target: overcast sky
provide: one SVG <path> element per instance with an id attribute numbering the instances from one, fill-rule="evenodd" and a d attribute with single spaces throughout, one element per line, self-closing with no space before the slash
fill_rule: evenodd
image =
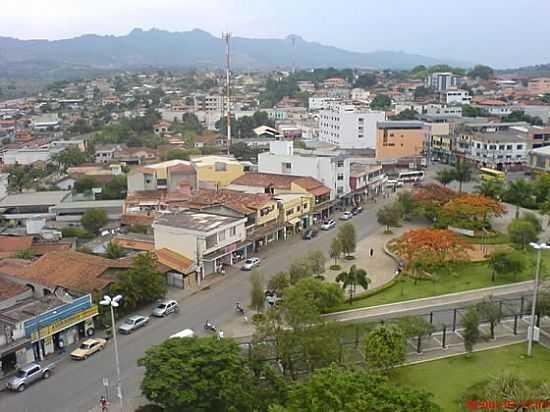
<path id="1" fill-rule="evenodd" d="M 216 35 L 227 30 L 238 36 L 251 37 L 284 37 L 290 34 L 297 34 L 308 40 L 357 51 L 398 50 L 438 57 L 491 64 L 497 67 L 511 67 L 550 62 L 550 0 L 341 0 L 99 0 L 0 0 L 0 35 L 28 39 L 40 38 L 55 39 L 72 37 L 87 33 L 122 35 L 137 27 L 145 29 L 156 28 L 174 31 L 184 31 L 199 27 Z"/>

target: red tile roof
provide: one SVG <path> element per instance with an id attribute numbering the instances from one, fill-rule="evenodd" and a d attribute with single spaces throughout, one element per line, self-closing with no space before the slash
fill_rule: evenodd
<path id="1" fill-rule="evenodd" d="M 30 289 L 28 287 L 12 281 L 6 279 L 0 278 L 0 301 L 12 298 L 17 296 L 25 292 Z"/>
<path id="2" fill-rule="evenodd" d="M 0 253 L 9 252 L 17 252 L 31 248 L 33 240 L 33 236 L 0 236 Z"/>
<path id="3" fill-rule="evenodd" d="M 246 173 L 233 181 L 232 184 L 239 185 L 259 187 L 272 187 L 276 189 L 290 190 L 292 183 L 298 185 L 307 191 L 313 193 L 312 191 L 322 188 L 330 192 L 329 188 L 325 186 L 319 181 L 312 177 L 307 177 L 287 175 L 262 173 Z"/>
<path id="4" fill-rule="evenodd" d="M 223 205 L 245 214 L 255 213 L 259 209 L 260 209 L 273 200 L 273 196 L 270 194 L 258 193 L 248 193 L 232 190 L 221 190 L 201 189 L 196 192 L 184 203 L 189 207 L 194 207 L 198 208 L 207 206 L 218 205 Z"/>
<path id="5" fill-rule="evenodd" d="M 110 259 L 69 250 L 48 253 L 32 263 L 23 264 L 20 260 L 11 259 L 0 262 L 0 273 L 24 279 L 28 281 L 54 288 L 60 286 L 68 289 L 89 292 L 102 289 L 113 281 L 104 275 L 107 270 L 113 268 L 126 269 L 130 267 L 130 262 Z"/>

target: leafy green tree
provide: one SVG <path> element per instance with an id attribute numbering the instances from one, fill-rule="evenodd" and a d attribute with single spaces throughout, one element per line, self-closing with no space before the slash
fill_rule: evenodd
<path id="1" fill-rule="evenodd" d="M 165 295 L 167 289 L 166 288 L 165 276 L 158 270 L 158 261 L 155 255 L 151 253 L 145 253 L 136 255 L 130 269 L 119 274 L 116 281 L 112 287 L 114 292 L 123 296 L 122 304 L 126 308 L 130 310 L 135 308 L 143 304 L 153 302 L 157 299 Z"/>
<path id="2" fill-rule="evenodd" d="M 290 275 L 286 272 L 277 272 L 268 282 L 268 289 L 274 291 L 278 296 L 282 296 L 287 288 L 290 287 Z"/>
<path id="3" fill-rule="evenodd" d="M 472 179 L 472 166 L 466 161 L 461 159 L 457 159 L 452 170 L 453 178 L 455 180 L 459 183 L 459 193 L 463 192 L 462 191 L 463 183 L 470 182 Z"/>
<path id="4" fill-rule="evenodd" d="M 536 242 L 538 238 L 538 234 L 537 229 L 533 224 L 534 223 L 521 219 L 514 219 L 508 226 L 507 230 L 510 238 L 511 242 L 519 246 L 523 249 L 526 249 L 528 244 L 531 242 Z"/>
<path id="5" fill-rule="evenodd" d="M 342 303 L 344 299 L 344 296 L 341 288 L 337 284 L 330 282 L 326 282 L 313 278 L 303 278 L 293 286 L 285 290 L 285 299 L 295 299 L 299 300 L 300 296 L 313 302 L 319 312 L 323 312 L 330 308 L 338 305 Z"/>
<path id="6" fill-rule="evenodd" d="M 20 259 L 29 260 L 33 259 L 36 256 L 34 250 L 33 252 L 32 248 L 26 248 L 28 249 L 21 250 L 16 253 L 16 258 Z"/>
<path id="7" fill-rule="evenodd" d="M 230 339 L 196 338 L 173 338 L 147 350 L 145 356 L 137 362 L 146 369 L 140 388 L 148 400 L 160 405 L 168 411 L 195 411 L 199 412 L 222 411 L 252 411 L 254 391 L 257 390 L 247 369 L 236 342 Z"/>
<path id="8" fill-rule="evenodd" d="M 366 89 L 374 87 L 377 83 L 378 82 L 375 74 L 373 73 L 366 73 L 358 76 L 354 84 L 354 87 L 359 88 L 364 88 Z"/>
<path id="9" fill-rule="evenodd" d="M 64 150 L 53 156 L 52 160 L 60 165 L 60 166 L 64 172 L 70 167 L 77 166 L 81 164 L 85 163 L 89 160 L 86 152 L 82 152 L 76 147 L 69 147 Z"/>
<path id="10" fill-rule="evenodd" d="M 475 107 L 470 105 L 463 105 L 462 108 L 462 112 L 464 117 L 468 117 L 472 118 L 479 117 L 485 117 L 489 115 L 489 113 L 484 109 L 479 107 Z"/>
<path id="11" fill-rule="evenodd" d="M 504 186 L 501 181 L 492 179 L 493 180 L 483 180 L 475 187 L 475 191 L 481 195 L 495 199 L 499 199 L 504 191 Z"/>
<path id="12" fill-rule="evenodd" d="M 421 86 L 416 87 L 414 91 L 414 95 L 415 99 L 418 98 L 429 96 L 432 92 L 433 91 L 426 87 L 421 85 Z"/>
<path id="13" fill-rule="evenodd" d="M 325 272 L 326 257 L 319 248 L 308 252 L 307 259 L 309 260 L 312 273 L 317 275 Z"/>
<path id="14" fill-rule="evenodd" d="M 191 131 L 201 134 L 204 130 L 204 128 L 200 121 L 194 113 L 187 112 L 182 115 L 181 127 L 185 133 L 185 131 Z"/>
<path id="15" fill-rule="evenodd" d="M 329 253 L 330 258 L 334 259 L 335 266 L 338 262 L 338 260 L 342 254 L 342 245 L 340 239 L 336 236 L 331 242 Z"/>
<path id="16" fill-rule="evenodd" d="M 485 320 L 490 323 L 490 328 L 491 338 L 494 339 L 495 337 L 494 329 L 495 331 L 495 326 L 502 318 L 502 312 L 499 304 L 492 299 L 492 297 L 488 297 L 481 302 L 479 302 L 476 306 L 477 311 L 480 316 L 480 318 Z"/>
<path id="17" fill-rule="evenodd" d="M 357 237 L 354 225 L 349 222 L 339 226 L 337 236 L 341 244 L 342 249 L 342 253 L 348 256 L 355 252 L 356 248 L 357 241 Z"/>
<path id="18" fill-rule="evenodd" d="M 103 185 L 101 194 L 99 194 L 99 198 L 103 200 L 125 199 L 127 192 L 127 175 L 115 175 L 110 181 Z"/>
<path id="19" fill-rule="evenodd" d="M 200 150 L 198 149 L 179 149 L 178 148 L 174 149 L 168 150 L 164 156 L 165 161 L 166 160 L 189 160 L 191 155 L 197 155 L 201 154 Z"/>
<path id="20" fill-rule="evenodd" d="M 400 121 L 409 120 L 417 120 L 419 115 L 419 113 L 413 109 L 408 108 L 404 110 L 395 115 L 390 117 L 390 120 Z"/>
<path id="21" fill-rule="evenodd" d="M 330 411 L 347 412 L 367 411 L 372 412 L 401 411 L 416 412 L 433 412 L 440 411 L 439 407 L 430 400 L 431 395 L 424 392 L 409 390 L 396 385 L 384 377 L 361 369 L 346 368 L 335 365 L 315 371 L 309 380 L 305 380 L 291 387 L 288 402 L 284 405 L 273 405 L 268 412 L 326 412 Z"/>
<path id="22" fill-rule="evenodd" d="M 522 253 L 505 251 L 499 251 L 497 250 L 491 254 L 488 260 L 488 265 L 492 271 L 492 275 L 491 280 L 494 282 L 497 275 L 500 276 L 510 274 L 517 274 L 521 272 L 525 269 L 526 265 L 525 257 Z"/>
<path id="23" fill-rule="evenodd" d="M 521 219 L 530 222 L 535 228 L 538 235 L 542 232 L 542 226 L 541 222 L 539 218 L 535 213 L 531 212 L 524 212 L 521 217 Z"/>
<path id="24" fill-rule="evenodd" d="M 528 182 L 524 179 L 519 179 L 509 183 L 506 189 L 503 194 L 503 201 L 514 204 L 516 207 L 516 212 L 515 217 L 518 218 L 521 206 L 528 207 L 533 205 L 533 186 Z"/>
<path id="25" fill-rule="evenodd" d="M 93 188 L 96 188 L 101 186 L 97 180 L 92 176 L 88 175 L 82 175 L 75 181 L 74 186 L 73 188 L 75 192 L 80 193 L 90 192 Z"/>
<path id="26" fill-rule="evenodd" d="M 404 362 L 406 357 L 406 342 L 404 333 L 397 325 L 391 324 L 382 324 L 373 329 L 366 337 L 364 342 L 365 358 L 368 367 L 385 371 Z"/>
<path id="27" fill-rule="evenodd" d="M 313 276 L 313 271 L 311 265 L 311 263 L 307 257 L 302 257 L 294 260 L 291 264 L 288 271 L 290 279 L 290 283 L 293 284 L 297 283 L 299 280 L 308 277 Z"/>
<path id="28" fill-rule="evenodd" d="M 546 93 L 542 96 L 541 101 L 544 103 L 550 103 L 550 93 Z"/>
<path id="29" fill-rule="evenodd" d="M 251 286 L 250 293 L 251 302 L 250 306 L 257 312 L 263 311 L 265 304 L 264 283 L 264 279 L 262 274 L 255 270 L 251 272 L 249 279 L 250 285 Z"/>
<path id="30" fill-rule="evenodd" d="M 476 65 L 472 70 L 467 73 L 468 77 L 473 78 L 479 78 L 485 80 L 487 80 L 493 77 L 494 77 L 494 71 L 491 67 L 484 65 Z"/>
<path id="31" fill-rule="evenodd" d="M 479 340 L 481 336 L 481 333 L 479 329 L 480 321 L 479 314 L 475 306 L 470 306 L 466 311 L 462 319 L 462 324 L 464 329 L 461 331 L 464 342 L 465 350 L 470 354 L 473 350 L 474 346 Z"/>
<path id="32" fill-rule="evenodd" d="M 397 319 L 399 320 L 396 323 L 398 327 L 402 330 L 406 338 L 418 338 L 417 346 L 418 344 L 417 350 L 420 351 L 421 344 L 422 338 L 429 335 L 433 333 L 435 329 L 433 325 L 427 320 L 423 317 L 419 316 L 408 316 Z"/>
<path id="33" fill-rule="evenodd" d="M 390 232 L 390 227 L 396 227 L 399 225 L 401 217 L 401 211 L 399 207 L 394 204 L 390 204 L 392 205 L 387 205 L 381 208 L 377 212 L 377 219 L 378 223 L 386 227 L 386 232 Z"/>
<path id="34" fill-rule="evenodd" d="M 118 259 L 124 256 L 125 254 L 124 249 L 116 242 L 110 241 L 107 245 L 105 254 L 107 258 L 114 259 Z"/>
<path id="35" fill-rule="evenodd" d="M 532 125 L 537 126 L 543 126 L 543 121 L 540 117 L 536 116 L 531 116 L 522 111 L 513 111 L 510 114 L 502 118 L 502 122 L 520 122 L 525 121 Z"/>
<path id="36" fill-rule="evenodd" d="M 369 107 L 373 110 L 388 110 L 392 107 L 392 102 L 391 98 L 387 96 L 382 94 L 377 94 L 371 102 Z"/>
<path id="37" fill-rule="evenodd" d="M 445 187 L 449 184 L 454 180 L 454 174 L 452 169 L 446 168 L 445 169 L 439 170 L 436 175 L 435 179 Z"/>
<path id="38" fill-rule="evenodd" d="M 105 210 L 97 208 L 87 210 L 82 216 L 81 219 L 81 223 L 84 228 L 88 231 L 92 233 L 97 234 L 101 228 L 107 224 L 108 220 L 108 216 Z"/>
<path id="39" fill-rule="evenodd" d="M 415 213 L 415 204 L 413 196 L 411 191 L 405 191 L 398 193 L 398 197 L 396 203 L 396 204 L 400 209 L 400 215 L 404 217 L 405 220 L 410 220 L 411 216 Z"/>
<path id="40" fill-rule="evenodd" d="M 342 288 L 345 290 L 348 289 L 349 299 L 349 303 L 351 304 L 356 293 L 357 286 L 361 286 L 364 290 L 368 290 L 368 285 L 371 281 L 368 277 L 368 275 L 366 271 L 362 269 L 358 269 L 356 265 L 352 265 L 348 272 L 342 272 L 336 277 L 336 281 L 342 284 Z"/>

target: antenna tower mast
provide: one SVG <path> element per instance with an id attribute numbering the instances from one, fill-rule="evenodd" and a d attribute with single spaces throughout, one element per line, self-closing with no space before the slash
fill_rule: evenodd
<path id="1" fill-rule="evenodd" d="M 222 33 L 222 38 L 225 42 L 225 57 L 226 79 L 226 113 L 227 135 L 227 152 L 229 155 L 231 140 L 231 104 L 230 100 L 231 96 L 230 92 L 231 90 L 231 82 L 230 84 L 231 76 L 231 70 L 230 47 L 230 42 L 232 35 L 230 32 Z"/>

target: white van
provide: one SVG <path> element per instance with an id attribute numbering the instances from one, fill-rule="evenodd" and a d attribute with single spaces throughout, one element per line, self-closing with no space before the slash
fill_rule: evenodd
<path id="1" fill-rule="evenodd" d="M 172 338 L 191 338 L 195 336 L 195 334 L 193 330 L 191 329 L 185 329 L 175 334 L 170 336 L 170 340 Z"/>

